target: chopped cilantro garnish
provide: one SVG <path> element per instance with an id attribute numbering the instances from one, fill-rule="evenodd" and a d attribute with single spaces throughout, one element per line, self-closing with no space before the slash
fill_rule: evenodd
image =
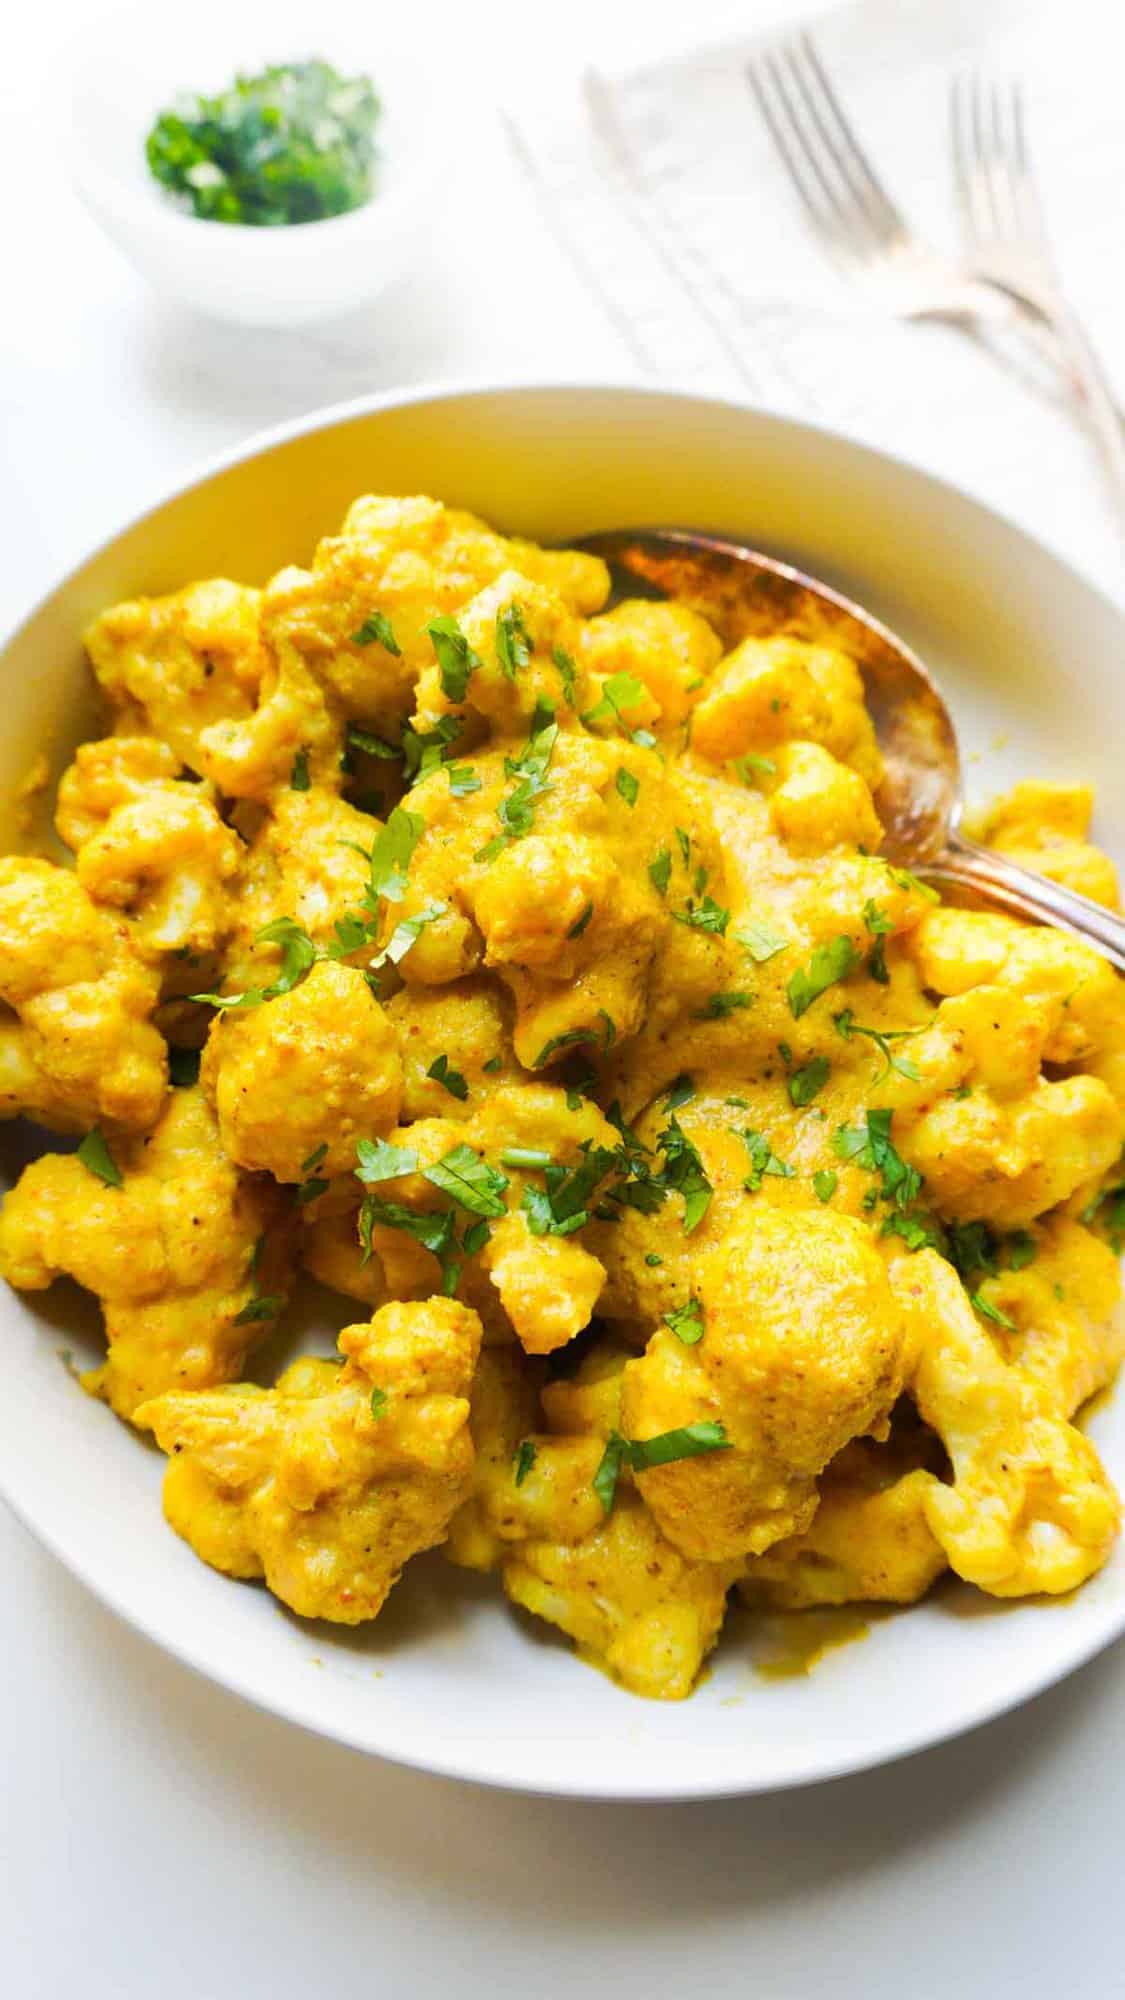
<path id="1" fill-rule="evenodd" d="M 395 745 L 384 739 L 350 724 L 347 731 L 347 742 L 349 747 L 384 761 L 393 761 L 403 755 L 402 747 Z"/>
<path id="2" fill-rule="evenodd" d="M 514 601 L 497 615 L 495 629 L 496 658 L 506 678 L 514 679 L 517 671 L 529 664 L 531 656 L 531 642 L 521 606 Z"/>
<path id="3" fill-rule="evenodd" d="M 705 895 L 700 902 L 691 897 L 683 910 L 672 912 L 675 920 L 687 926 L 718 935 L 724 935 L 729 921 L 729 911 L 718 905 L 711 896 Z"/>
<path id="4" fill-rule="evenodd" d="M 664 1104 L 669 1111 L 674 1111 L 695 1097 L 693 1078 L 688 1073 L 682 1073 L 674 1079 L 664 1096 Z"/>
<path id="5" fill-rule="evenodd" d="M 677 1338 L 686 1346 L 693 1346 L 701 1340 L 705 1330 L 701 1302 L 693 1295 L 686 1303 L 667 1312 L 664 1316 L 665 1323 Z"/>
<path id="6" fill-rule="evenodd" d="M 425 629 L 430 638 L 438 664 L 442 690 L 448 700 L 455 703 L 464 702 L 470 677 L 481 665 L 480 658 L 469 643 L 455 618 L 447 615 L 437 615 L 426 624 Z"/>
<path id="7" fill-rule="evenodd" d="M 884 1222 L 882 1231 L 884 1235 L 897 1235 L 905 1241 L 909 1249 L 915 1252 L 923 1248 L 935 1248 L 944 1254 L 947 1239 L 941 1225 L 933 1218 L 923 1213 L 906 1214 L 896 1209 Z"/>
<path id="8" fill-rule="evenodd" d="M 756 963 L 766 963 L 787 947 L 790 941 L 763 922 L 750 922 L 744 929 L 733 934 L 736 942 L 742 945 Z"/>
<path id="9" fill-rule="evenodd" d="M 676 826 L 675 834 L 684 867 L 689 867 L 691 851 L 691 835 L 684 828 Z"/>
<path id="10" fill-rule="evenodd" d="M 1006 1240 L 1006 1247 L 1008 1266 L 1014 1273 L 1025 1268 L 1036 1259 L 1038 1247 L 1035 1239 L 1027 1229 L 1020 1229 L 1010 1233 Z"/>
<path id="11" fill-rule="evenodd" d="M 790 978 L 786 990 L 790 1010 L 794 1018 L 800 1018 L 814 1001 L 830 987 L 846 977 L 858 965 L 859 955 L 849 936 L 840 935 L 829 942 L 815 947 L 807 967 L 797 969 Z"/>
<path id="12" fill-rule="evenodd" d="M 501 1196 L 508 1185 L 507 1177 L 489 1164 L 467 1144 L 461 1143 L 433 1165 L 422 1168 L 423 1177 L 472 1214 L 488 1218 L 504 1216 L 507 1208 Z"/>
<path id="13" fill-rule="evenodd" d="M 378 970 L 387 962 L 397 965 L 406 957 L 422 931 L 446 913 L 447 904 L 436 901 L 426 905 L 414 915 L 400 920 L 392 932 L 386 944 L 371 961 L 372 968 Z"/>
<path id="14" fill-rule="evenodd" d="M 577 666 L 571 654 L 561 645 L 554 645 L 552 652 L 552 658 L 562 680 L 563 697 L 567 705 L 572 709 L 576 707 L 576 686 Z"/>
<path id="15" fill-rule="evenodd" d="M 359 629 L 351 635 L 351 643 L 364 647 L 377 641 L 389 653 L 395 656 L 401 656 L 401 648 L 396 638 L 390 619 L 380 611 L 376 610 L 367 615 Z"/>
<path id="16" fill-rule="evenodd" d="M 275 1319 L 284 1308 L 285 1298 L 281 1295 L 259 1295 L 250 1299 L 234 1318 L 233 1325 L 246 1324 Z"/>
<path id="17" fill-rule="evenodd" d="M 322 59 L 265 66 L 254 74 L 241 74 L 220 94 L 183 96 L 159 114 L 146 137 L 145 154 L 152 176 L 198 218 L 213 222 L 267 227 L 311 223 L 362 207 L 372 196 L 379 100 L 367 75 L 347 76 Z"/>
<path id="18" fill-rule="evenodd" d="M 402 753 L 404 760 L 404 774 L 406 778 L 423 777 L 446 762 L 450 747 L 462 734 L 462 720 L 458 716 L 447 715 L 440 718 L 431 730 L 417 733 L 409 723 L 404 726 L 402 734 Z"/>
<path id="19" fill-rule="evenodd" d="M 77 1156 L 85 1168 L 108 1186 L 120 1188 L 124 1185 L 120 1170 L 113 1159 L 104 1136 L 98 1126 L 94 1126 L 83 1138 L 77 1149 Z"/>
<path id="20" fill-rule="evenodd" d="M 594 913 L 594 906 L 591 901 L 587 901 L 581 914 L 569 928 L 566 933 L 568 940 L 576 940 L 582 936 Z"/>
<path id="21" fill-rule="evenodd" d="M 460 1101 L 467 1101 L 469 1093 L 469 1087 L 465 1075 L 450 1066 L 448 1055 L 443 1051 L 426 1070 L 427 1077 L 440 1084 L 451 1096 Z"/>
<path id="22" fill-rule="evenodd" d="M 742 1184 L 748 1192 L 757 1192 L 765 1175 L 793 1179 L 795 1171 L 793 1167 L 780 1159 L 772 1150 L 764 1134 L 756 1130 L 744 1128 L 737 1133 L 746 1146 L 750 1157 L 751 1171 Z"/>
<path id="23" fill-rule="evenodd" d="M 487 1060 L 482 1066 L 483 1073 L 494 1074 L 500 1071 L 503 1066 L 503 1056 L 497 1055 Z"/>
<path id="24" fill-rule="evenodd" d="M 721 1422 L 705 1420 L 665 1432 L 644 1440 L 628 1441 L 629 1460 L 634 1472 L 640 1472 L 717 1450 L 731 1448 L 731 1443 Z"/>
<path id="25" fill-rule="evenodd" d="M 522 1170 L 541 1170 L 553 1164 L 553 1155 L 543 1148 L 512 1146 L 502 1149 L 500 1156 L 502 1165 Z"/>
<path id="26" fill-rule="evenodd" d="M 694 1014 L 693 1018 L 704 1020 L 724 1019 L 737 1011 L 752 1007 L 755 1002 L 755 995 L 744 991 L 729 990 L 711 994 L 705 1006 Z"/>
<path id="27" fill-rule="evenodd" d="M 283 995 L 294 989 L 305 977 L 318 958 L 317 948 L 306 932 L 290 918 L 282 917 L 264 926 L 256 934 L 254 942 L 278 943 L 281 948 L 281 965 L 277 977 L 263 988 L 247 988 L 241 993 L 227 995 L 200 993 L 187 996 L 194 1001 L 209 1004 L 221 1009 L 248 1009 Z"/>
<path id="28" fill-rule="evenodd" d="M 920 1073 L 916 1065 L 907 1057 L 896 1055 L 892 1047 L 893 1042 L 913 1037 L 922 1030 L 879 1030 L 856 1023 L 851 1009 L 845 1009 L 833 1016 L 833 1021 L 838 1033 L 846 1040 L 859 1036 L 870 1040 L 879 1050 L 884 1059 L 884 1067 L 876 1081 L 892 1070 L 909 1080 L 919 1081 Z"/>
<path id="29" fill-rule="evenodd" d="M 901 1210 L 908 1209 L 922 1188 L 922 1177 L 918 1171 L 904 1162 L 892 1143 L 890 1134 L 894 1115 L 892 1109 L 869 1109 L 865 1115 L 865 1125 L 859 1128 L 839 1127 L 833 1137 L 833 1148 L 839 1158 L 854 1161 L 858 1166 L 881 1175 L 882 1197 Z"/>
<path id="30" fill-rule="evenodd" d="M 657 1267 L 662 1265 L 664 1260 L 657 1252 L 646 1253 L 644 1261 L 647 1267 Z"/>
<path id="31" fill-rule="evenodd" d="M 517 1488 L 522 1485 L 535 1464 L 537 1456 L 537 1447 L 532 1439 L 524 1439 L 520 1444 L 514 1459 L 514 1482 Z"/>
<path id="32" fill-rule="evenodd" d="M 357 1165 L 354 1170 L 358 1178 L 367 1185 L 374 1185 L 415 1172 L 418 1166 L 418 1155 L 413 1149 L 398 1147 L 382 1139 L 374 1141 L 362 1137 L 356 1144 Z"/>
<path id="33" fill-rule="evenodd" d="M 592 1487 L 599 1500 L 606 1515 L 612 1511 L 620 1471 L 629 1454 L 626 1440 L 617 1431 L 611 1431 L 592 1482 Z"/>
<path id="34" fill-rule="evenodd" d="M 691 1234 L 702 1221 L 710 1205 L 713 1189 L 704 1169 L 698 1152 L 673 1115 L 656 1143 L 666 1158 L 661 1178 L 665 1187 L 681 1194 L 684 1200 L 683 1227 L 685 1234 Z"/>
<path id="35" fill-rule="evenodd" d="M 478 792 L 482 787 L 481 779 L 471 766 L 450 764 L 446 765 L 450 791 L 454 797 L 464 797 Z"/>
<path id="36" fill-rule="evenodd" d="M 615 778 L 615 786 L 618 793 L 630 808 L 634 807 L 639 791 L 639 782 L 635 775 L 623 767 L 618 767 Z"/>
<path id="37" fill-rule="evenodd" d="M 307 747 L 302 747 L 295 755 L 290 774 L 289 787 L 296 791 L 306 792 L 310 789 L 309 755 Z"/>
<path id="38" fill-rule="evenodd" d="M 513 789 L 501 802 L 496 811 L 502 831 L 474 854 L 474 860 L 490 862 L 508 845 L 532 831 L 537 799 L 552 789 L 546 778 L 558 734 L 554 711 L 547 704 L 538 704 L 532 718 L 528 741 L 518 758 L 504 758 L 505 775 L 518 780 Z"/>
<path id="39" fill-rule="evenodd" d="M 480 1219 L 466 1227 L 462 1240 L 462 1247 L 467 1255 L 476 1255 L 491 1238 L 491 1225 L 487 1219 Z"/>
<path id="40" fill-rule="evenodd" d="M 941 900 L 940 893 L 935 888 L 919 879 L 917 875 L 904 868 L 888 866 L 888 872 L 892 880 L 899 886 L 919 896 L 931 904 L 938 904 Z"/>
<path id="41" fill-rule="evenodd" d="M 838 1174 L 832 1169 L 819 1169 L 812 1176 L 813 1187 L 817 1197 L 823 1204 L 831 1200 L 838 1186 Z"/>
<path id="42" fill-rule="evenodd" d="M 827 1081 L 830 1074 L 830 1063 L 822 1056 L 817 1056 L 790 1074 L 787 1086 L 790 1099 L 794 1106 L 800 1108 L 810 1104 Z"/>
<path id="43" fill-rule="evenodd" d="M 657 892 L 662 896 L 666 894 L 670 878 L 672 861 L 669 849 L 662 849 L 648 866 L 649 878 Z"/>
<path id="44" fill-rule="evenodd" d="M 979 1291 L 969 1293 L 970 1301 L 975 1311 L 985 1318 L 1012 1332 L 1019 1332 L 1017 1324 L 1005 1312 L 983 1296 Z"/>
<path id="45" fill-rule="evenodd" d="M 745 753 L 734 760 L 736 771 L 744 783 L 749 784 L 754 774 L 772 775 L 777 773 L 777 763 L 770 757 L 754 753 Z"/>
<path id="46" fill-rule="evenodd" d="M 376 837 L 370 856 L 370 893 L 398 903 L 405 893 L 407 872 L 416 847 L 425 829 L 425 819 L 397 805 Z"/>
<path id="47" fill-rule="evenodd" d="M 644 685 L 635 677 L 627 673 L 616 673 L 608 677 L 603 685 L 601 698 L 596 705 L 584 713 L 582 719 L 586 724 L 603 719 L 612 718 L 625 727 L 622 709 L 633 707 L 644 700 L 646 693 Z"/>
<path id="48" fill-rule="evenodd" d="M 373 1386 L 370 1393 L 370 1410 L 373 1418 L 378 1419 L 384 1415 L 388 1401 L 387 1391 L 378 1386 Z"/>
<path id="49" fill-rule="evenodd" d="M 448 1296 L 455 1292 L 460 1275 L 461 1267 L 455 1233 L 455 1212 L 452 1207 L 436 1214 L 420 1214 L 398 1203 L 386 1202 L 369 1194 L 364 1200 L 360 1213 L 360 1240 L 366 1257 L 370 1257 L 372 1249 L 372 1229 L 377 1226 L 394 1229 L 409 1235 L 438 1259 L 442 1269 L 443 1289 Z"/>
<path id="50" fill-rule="evenodd" d="M 864 924 L 871 936 L 891 934 L 894 929 L 894 921 L 870 898 L 865 902 L 862 913 Z"/>

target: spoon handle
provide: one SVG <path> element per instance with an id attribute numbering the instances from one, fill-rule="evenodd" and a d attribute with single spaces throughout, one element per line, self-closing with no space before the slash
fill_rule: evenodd
<path id="1" fill-rule="evenodd" d="M 1125 972 L 1125 918 L 1091 899 L 1020 866 L 1000 854 L 975 845 L 952 831 L 946 847 L 936 859 L 918 870 L 927 880 L 965 888 L 1017 915 L 1077 934 L 1094 947 L 1120 971 Z"/>

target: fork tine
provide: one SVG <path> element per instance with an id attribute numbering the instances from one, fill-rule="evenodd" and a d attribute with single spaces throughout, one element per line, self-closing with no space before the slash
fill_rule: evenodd
<path id="1" fill-rule="evenodd" d="M 906 234 L 905 221 L 882 186 L 839 101 L 810 34 L 806 30 L 788 45 L 789 62 L 819 133 L 852 196 L 886 239 Z"/>
<path id="2" fill-rule="evenodd" d="M 836 258 L 847 262 L 852 252 L 839 219 L 838 203 L 830 184 L 825 179 L 819 161 L 809 149 L 786 88 L 776 52 L 766 49 L 748 62 L 745 75 L 754 93 L 773 144 L 810 221 L 826 249 Z"/>
<path id="3" fill-rule="evenodd" d="M 1012 153 L 1017 208 L 1025 230 L 1045 251 L 1049 248 L 1045 211 L 1039 185 L 1033 170 L 1026 135 L 1023 92 L 1018 82 L 1013 80 L 1010 85 Z"/>
<path id="4" fill-rule="evenodd" d="M 952 79 L 949 102 L 951 143 L 957 197 L 965 228 L 977 236 L 987 233 L 988 216 L 982 204 L 982 192 L 972 139 L 972 111 L 970 81 L 961 72 Z"/>

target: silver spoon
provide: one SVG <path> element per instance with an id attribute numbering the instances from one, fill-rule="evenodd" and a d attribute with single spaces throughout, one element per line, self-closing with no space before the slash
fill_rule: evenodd
<path id="1" fill-rule="evenodd" d="M 886 771 L 874 802 L 885 832 L 882 853 L 928 880 L 964 889 L 1021 917 L 1069 931 L 1088 941 L 1120 971 L 1125 971 L 1125 919 L 1097 903 L 966 839 L 960 830 L 963 802 L 959 748 L 948 710 L 924 664 L 894 633 L 847 598 L 786 564 L 730 540 L 679 529 L 598 532 L 570 544 L 605 558 L 619 585 L 627 578 L 631 593 L 674 598 L 704 613 L 729 648 L 747 636 L 787 630 L 803 638 L 838 645 L 857 661 Z"/>

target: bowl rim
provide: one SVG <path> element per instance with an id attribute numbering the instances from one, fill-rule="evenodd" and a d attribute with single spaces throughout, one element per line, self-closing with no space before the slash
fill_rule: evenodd
<path id="1" fill-rule="evenodd" d="M 234 1664 L 215 1665 L 203 1648 L 165 1634 L 123 1587 L 74 1557 L 60 1534 L 24 1510 L 10 1490 L 0 1458 L 0 1496 L 23 1526 L 98 1600 L 142 1636 L 201 1677 L 267 1713 L 361 1753 L 428 1774 L 530 1795 L 612 1803 L 682 1803 L 766 1794 L 826 1783 L 941 1745 L 996 1720 L 1065 1679 L 1125 1633 L 1125 1593 L 1107 1595 L 1099 1616 L 1076 1634 L 1071 1650 L 1044 1667 L 1027 1647 L 1024 1666 L 999 1695 L 994 1689 L 963 1702 L 956 1716 L 936 1727 L 922 1715 L 896 1731 L 874 1755 L 869 1748 L 845 1749 L 810 1768 L 758 1778 L 711 1776 L 686 1783 L 662 1781 L 658 1771 L 624 1785 L 560 1772 L 547 1783 L 528 1780 L 515 1771 L 489 1767 L 486 1752 L 445 1745 L 429 1755 L 423 1746 L 362 1743 L 342 1724 L 281 1694 L 270 1694 Z M 446 378 L 372 393 L 317 408 L 258 431 L 195 464 L 71 563 L 14 624 L 0 633 L 0 672 L 8 649 L 49 603 L 107 549 L 174 501 L 228 471 L 304 436 L 389 410 L 473 398 L 576 394 L 631 399 L 638 404 L 674 401 L 719 411 L 734 408 L 789 433 L 833 443 L 901 472 L 1005 528 L 1029 546 L 1041 563 L 1068 577 L 1125 628 L 1125 608 L 1095 581 L 1050 549 L 1008 515 L 906 457 L 850 435 L 846 430 L 769 410 L 748 396 L 707 394 L 687 385 L 598 376 L 565 378 Z"/>

